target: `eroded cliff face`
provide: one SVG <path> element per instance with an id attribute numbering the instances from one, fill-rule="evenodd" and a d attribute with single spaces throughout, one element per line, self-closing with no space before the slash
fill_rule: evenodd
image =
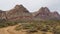
<path id="1" fill-rule="evenodd" d="M 0 19 L 6 19 L 6 11 L 4 11 L 0 10 Z"/>

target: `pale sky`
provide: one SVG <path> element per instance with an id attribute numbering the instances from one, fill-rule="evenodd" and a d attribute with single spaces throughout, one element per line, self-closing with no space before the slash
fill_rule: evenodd
<path id="1" fill-rule="evenodd" d="M 51 11 L 55 11 L 55 10 L 59 12 L 60 10 L 60 0 L 0 0 L 0 10 L 10 10 L 12 8 L 17 4 L 21 4 L 26 7 L 29 11 L 33 12 L 38 10 L 39 8 L 44 7 L 48 7 Z"/>

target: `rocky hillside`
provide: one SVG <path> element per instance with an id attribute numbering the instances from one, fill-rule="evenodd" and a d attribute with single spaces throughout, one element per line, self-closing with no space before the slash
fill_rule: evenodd
<path id="1" fill-rule="evenodd" d="M 60 20 L 60 16 L 58 12 L 56 11 L 52 12 L 46 7 L 41 7 L 37 12 L 31 13 L 22 5 L 16 5 L 14 8 L 8 11 L 4 11 L 0 10 L 0 19 L 13 20 L 25 19 L 28 20 L 29 18 L 29 20 L 33 19 L 33 18 L 38 20 L 39 19 L 52 19 L 57 20 L 55 19 Z"/>
<path id="2" fill-rule="evenodd" d="M 41 7 L 38 11 L 34 13 L 34 17 L 42 19 L 55 19 L 53 20 L 58 19 L 58 21 L 60 16 L 59 13 L 56 11 L 52 12 L 46 7 Z"/>
<path id="3" fill-rule="evenodd" d="M 0 19 L 6 19 L 6 11 L 4 11 L 0 10 Z"/>
<path id="4" fill-rule="evenodd" d="M 23 19 L 27 18 L 31 18 L 32 16 L 32 14 L 22 5 L 16 5 L 15 7 L 7 12 L 7 15 L 8 19 L 12 19 L 10 20 L 15 19 L 19 19 L 23 18 Z"/>
<path id="5" fill-rule="evenodd" d="M 10 20 L 14 20 L 23 19 L 28 19 L 26 18 L 31 19 L 32 18 L 32 14 L 22 5 L 16 5 L 14 8 L 8 11 L 0 11 L 0 15 L 2 15 L 0 17 L 4 19 Z"/>

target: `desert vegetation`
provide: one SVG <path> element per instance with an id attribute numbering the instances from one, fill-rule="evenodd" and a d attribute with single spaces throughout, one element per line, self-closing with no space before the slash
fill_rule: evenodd
<path id="1" fill-rule="evenodd" d="M 0 21 L 0 28 L 2 28 L 15 25 L 17 24 L 21 24 L 15 27 L 16 32 L 17 31 L 24 30 L 26 30 L 26 32 L 31 33 L 35 33 L 39 31 L 46 32 L 51 32 L 55 34 L 60 34 L 60 20 L 47 20 L 41 21 L 43 20 L 39 21 L 35 20 L 37 21 L 34 20 L 30 21 L 31 20 L 25 20 L 27 21 L 23 20 L 11 21 L 7 21 L 3 19 L 1 20 Z"/>

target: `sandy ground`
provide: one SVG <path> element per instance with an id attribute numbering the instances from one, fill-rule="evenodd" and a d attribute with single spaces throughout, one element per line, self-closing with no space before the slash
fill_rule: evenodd
<path id="1" fill-rule="evenodd" d="M 4 28 L 0 28 L 0 34 L 25 34 L 27 32 L 18 31 L 14 30 L 17 25 L 13 26 L 11 26 Z"/>
<path id="2" fill-rule="evenodd" d="M 0 28 L 0 34 L 25 34 L 27 33 L 21 30 L 19 31 L 14 30 L 17 25 L 13 26 L 11 26 L 4 28 Z M 43 33 L 39 31 L 39 32 L 33 34 L 43 34 Z M 45 34 L 53 34 L 49 32 L 48 32 Z"/>

